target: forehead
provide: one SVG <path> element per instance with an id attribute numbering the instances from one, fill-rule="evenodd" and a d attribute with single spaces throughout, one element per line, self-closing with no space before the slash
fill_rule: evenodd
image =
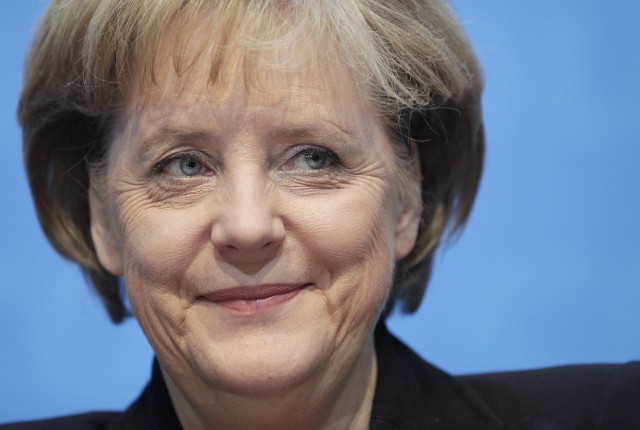
<path id="1" fill-rule="evenodd" d="M 284 99 L 300 96 L 308 98 L 336 98 L 361 103 L 368 97 L 363 78 L 351 68 L 338 47 L 334 34 L 328 29 L 306 19 L 296 22 L 299 17 L 285 10 L 263 10 L 265 16 L 239 17 L 232 14 L 256 15 L 256 11 L 250 8 L 236 10 L 229 15 L 214 6 L 200 10 L 197 14 L 177 14 L 160 37 L 151 55 L 135 52 L 134 84 L 122 95 L 126 105 L 139 106 L 180 95 L 192 101 L 203 98 L 202 90 L 214 88 L 217 98 L 223 98 L 241 87 L 247 95 L 258 94 L 261 98 L 269 97 L 275 103 Z"/>
<path id="2" fill-rule="evenodd" d="M 238 104 L 242 106 L 258 102 L 264 106 L 285 108 L 289 105 L 303 106 L 318 109 L 329 107 L 341 110 L 354 109 L 368 109 L 369 105 L 366 96 L 348 70 L 342 63 L 333 59 L 318 58 L 292 66 L 287 62 L 301 52 L 298 47 L 284 49 L 279 53 L 269 52 L 252 58 L 237 52 L 226 56 L 212 76 L 211 69 L 211 62 L 204 58 L 197 61 L 186 72 L 178 73 L 165 63 L 157 66 L 155 82 L 133 93 L 132 106 L 147 107 L 164 105 L 168 103 L 186 106 L 197 104 L 223 104 L 231 108 Z M 282 61 L 265 61 L 265 55 L 275 57 L 283 54 Z"/>
<path id="3" fill-rule="evenodd" d="M 233 118 L 240 124 L 253 114 L 256 120 L 272 124 L 298 122 L 302 131 L 302 123 L 326 124 L 351 135 L 354 127 L 370 129 L 377 114 L 364 89 L 363 81 L 343 60 L 337 48 L 329 40 L 313 38 L 299 31 L 294 38 L 289 33 L 263 44 L 240 43 L 243 39 L 241 33 L 228 35 L 224 46 L 219 34 L 211 31 L 212 16 L 203 16 L 195 20 L 191 31 L 178 37 L 172 30 L 163 37 L 153 65 L 153 80 L 145 82 L 142 76 L 126 102 L 129 113 L 137 113 L 143 129 L 159 122 L 174 121 L 173 128 L 189 123 L 216 123 L 215 112 L 224 109 L 226 122 Z"/>

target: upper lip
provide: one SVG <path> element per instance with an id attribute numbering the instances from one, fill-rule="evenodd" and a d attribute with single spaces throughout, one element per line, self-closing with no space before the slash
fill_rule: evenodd
<path id="1" fill-rule="evenodd" d="M 204 295 L 205 298 L 213 302 L 220 302 L 230 300 L 259 300 L 274 296 L 288 293 L 300 288 L 304 287 L 309 284 L 267 284 L 261 285 L 241 286 L 223 289 Z"/>

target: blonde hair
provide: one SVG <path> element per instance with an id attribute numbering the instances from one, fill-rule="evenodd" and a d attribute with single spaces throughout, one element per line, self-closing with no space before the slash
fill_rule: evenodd
<path id="1" fill-rule="evenodd" d="M 110 134 L 120 105 L 133 93 L 133 86 L 154 85 L 158 50 L 170 28 L 177 37 L 172 46 L 172 61 L 178 75 L 188 69 L 193 59 L 184 53 L 193 22 L 207 10 L 215 19 L 209 27 L 211 45 L 201 47 L 210 55 L 212 80 L 216 76 L 230 50 L 238 48 L 259 52 L 287 39 L 308 40 L 314 52 L 328 41 L 347 64 L 359 77 L 389 128 L 399 160 L 400 191 L 410 197 L 416 163 L 420 164 L 422 212 L 418 241 L 411 253 L 397 264 L 394 285 L 386 311 L 400 301 L 405 312 L 414 312 L 422 300 L 436 249 L 447 231 L 451 234 L 463 225 L 471 210 L 482 170 L 484 142 L 480 104 L 482 82 L 477 61 L 463 32 L 447 4 L 440 0 L 135 0 L 52 0 L 39 26 L 27 63 L 18 114 L 23 130 L 24 152 L 28 175 L 39 219 L 48 239 L 60 254 L 78 263 L 99 294 L 113 322 L 121 322 L 127 314 L 120 282 L 99 264 L 91 238 L 88 196 L 92 166 L 100 165 L 108 151 Z"/>

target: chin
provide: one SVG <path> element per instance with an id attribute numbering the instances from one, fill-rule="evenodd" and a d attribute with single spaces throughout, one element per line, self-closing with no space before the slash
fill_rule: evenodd
<path id="1" fill-rule="evenodd" d="M 243 344 L 236 347 L 227 347 L 223 358 L 215 351 L 216 347 L 211 345 L 210 351 L 200 351 L 194 355 L 195 365 L 204 375 L 204 379 L 216 389 L 241 396 L 269 396 L 293 392 L 296 387 L 308 382 L 326 363 L 331 350 L 326 346 L 306 341 L 293 343 L 291 337 L 288 343 L 275 345 L 267 342 L 261 348 L 251 348 L 250 352 Z"/>
<path id="2" fill-rule="evenodd" d="M 311 359 L 301 360 L 297 362 L 280 362 L 270 358 L 257 362 L 246 362 L 241 365 L 229 367 L 225 369 L 217 368 L 207 375 L 218 390 L 246 398 L 283 396 L 295 392 L 296 388 L 308 383 L 321 364 L 317 360 Z"/>
<path id="3" fill-rule="evenodd" d="M 279 318 L 275 315 L 261 316 L 261 321 L 252 321 L 240 325 L 237 320 L 228 321 L 225 315 L 214 319 L 210 312 L 208 317 L 216 320 L 208 323 L 202 318 L 193 318 L 195 324 L 187 330 L 188 336 L 185 340 L 185 356 L 195 371 L 201 375 L 208 385 L 216 389 L 242 396 L 263 396 L 291 392 L 295 387 L 307 382 L 327 364 L 336 347 L 336 333 L 326 316 L 308 309 L 294 309 L 286 318 Z"/>

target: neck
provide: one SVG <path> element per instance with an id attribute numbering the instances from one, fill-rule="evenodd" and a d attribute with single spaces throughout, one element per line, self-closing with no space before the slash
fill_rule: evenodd
<path id="1" fill-rule="evenodd" d="M 341 372 L 335 370 L 341 366 L 327 367 L 321 373 L 304 384 L 286 392 L 271 396 L 263 396 L 249 397 L 211 390 L 205 393 L 184 392 L 163 372 L 173 404 L 184 430 L 203 430 L 213 428 L 227 430 L 254 428 L 286 430 L 291 429 L 328 430 L 355 430 L 368 429 L 377 376 L 377 366 L 372 337 L 351 367 Z"/>

